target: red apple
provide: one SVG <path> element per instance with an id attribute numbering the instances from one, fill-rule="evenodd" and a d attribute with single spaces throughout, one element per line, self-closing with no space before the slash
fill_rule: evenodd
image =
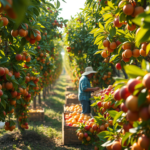
<path id="1" fill-rule="evenodd" d="M 92 126 L 93 130 L 96 130 L 97 129 L 97 125 L 95 124 Z"/>
<path id="2" fill-rule="evenodd" d="M 122 27 L 122 23 L 119 22 L 119 17 L 118 17 L 114 19 L 114 26 L 119 28 Z"/>
<path id="3" fill-rule="evenodd" d="M 15 78 L 20 78 L 20 72 L 15 72 L 14 74 Z"/>
<path id="4" fill-rule="evenodd" d="M 114 99 L 117 101 L 121 100 L 120 93 L 120 89 L 117 89 L 114 93 Z"/>
<path id="5" fill-rule="evenodd" d="M 121 70 L 122 68 L 120 63 L 117 63 L 115 67 L 116 67 L 117 70 Z"/>
<path id="6" fill-rule="evenodd" d="M 109 92 L 107 91 L 104 93 L 107 95 L 109 95 Z"/>
<path id="7" fill-rule="evenodd" d="M 125 86 L 121 88 L 120 92 L 120 96 L 122 99 L 126 99 L 130 94 L 130 92 L 128 90 L 127 86 Z"/>
<path id="8" fill-rule="evenodd" d="M 127 84 L 128 89 L 131 94 L 133 94 L 135 90 L 135 86 L 140 83 L 142 83 L 140 80 L 136 79 L 130 79 Z"/>
<path id="9" fill-rule="evenodd" d="M 17 61 L 21 61 L 22 59 L 22 55 L 20 54 L 16 54 L 15 58 L 16 58 Z"/>
<path id="10" fill-rule="evenodd" d="M 116 43 L 118 47 L 121 43 L 118 39 L 116 42 Z"/>
<path id="11" fill-rule="evenodd" d="M 114 109 L 119 112 L 121 110 L 118 108 Z"/>
<path id="12" fill-rule="evenodd" d="M 98 103 L 97 101 L 97 105 L 100 109 L 102 105 L 102 102 L 100 100 Z"/>
<path id="13" fill-rule="evenodd" d="M 69 123 L 68 126 L 72 126 L 72 123 Z"/>
<path id="14" fill-rule="evenodd" d="M 37 45 L 37 49 L 40 49 L 42 47 L 38 46 Z"/>
<path id="15" fill-rule="evenodd" d="M 0 91 L 0 96 L 4 95 L 3 94 L 3 91 L 1 89 Z"/>
<path id="16" fill-rule="evenodd" d="M 128 110 L 125 104 L 123 102 L 120 106 L 120 109 L 124 112 L 126 113 Z"/>
<path id="17" fill-rule="evenodd" d="M 134 127 L 129 123 L 123 125 L 123 130 L 124 128 L 125 132 L 129 132 L 129 128 L 130 129 Z"/>
<path id="18" fill-rule="evenodd" d="M 17 95 L 17 91 L 13 91 L 15 92 L 11 92 L 12 98 L 15 98 Z"/>
<path id="19" fill-rule="evenodd" d="M 23 124 L 27 126 L 29 124 L 27 122 Z"/>
<path id="20" fill-rule="evenodd" d="M 139 115 L 142 120 L 145 121 L 149 119 L 150 117 L 149 110 L 148 112 L 148 107 L 144 107 L 140 109 L 142 110 L 139 111 Z"/>
<path id="21" fill-rule="evenodd" d="M 85 130 L 89 130 L 90 128 L 91 127 L 87 125 L 83 128 L 85 128 Z"/>
<path id="22" fill-rule="evenodd" d="M 107 88 L 107 90 L 109 93 L 112 89 L 111 88 Z"/>
<path id="23" fill-rule="evenodd" d="M 0 67 L 0 76 L 3 76 L 5 73 L 5 69 L 2 67 Z"/>
<path id="24" fill-rule="evenodd" d="M 88 135 L 85 131 L 84 136 L 85 138 L 89 136 Z"/>

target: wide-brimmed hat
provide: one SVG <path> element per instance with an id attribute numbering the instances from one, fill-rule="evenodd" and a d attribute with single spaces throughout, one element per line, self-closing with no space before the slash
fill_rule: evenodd
<path id="1" fill-rule="evenodd" d="M 92 67 L 87 67 L 86 66 L 85 71 L 82 75 L 88 75 L 92 73 L 97 73 L 97 71 L 94 71 Z"/>

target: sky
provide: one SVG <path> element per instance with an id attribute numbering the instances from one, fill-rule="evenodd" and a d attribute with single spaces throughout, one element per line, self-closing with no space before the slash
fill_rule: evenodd
<path id="1" fill-rule="evenodd" d="M 82 11 L 81 9 L 80 11 L 80 8 L 84 8 L 84 4 L 86 0 L 65 0 L 66 2 L 66 3 L 61 0 L 60 1 L 60 8 L 62 8 L 62 10 L 59 16 L 59 17 L 63 17 L 63 19 L 67 19 L 70 20 L 72 15 L 72 18 L 74 16 L 78 13 Z M 61 53 L 64 57 L 64 52 L 62 52 Z"/>
<path id="2" fill-rule="evenodd" d="M 69 19 L 72 17 L 70 16 L 74 16 L 79 12 L 81 12 L 80 8 L 84 8 L 84 4 L 86 0 L 65 0 L 66 2 L 66 3 L 61 0 L 60 1 L 61 5 L 60 3 L 60 8 L 62 8 L 61 14 L 59 16 L 64 18 L 65 19 Z"/>

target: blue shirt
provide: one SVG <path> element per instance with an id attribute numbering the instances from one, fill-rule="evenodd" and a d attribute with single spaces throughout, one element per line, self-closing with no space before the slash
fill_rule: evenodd
<path id="1" fill-rule="evenodd" d="M 79 101 L 84 100 L 89 101 L 89 100 L 91 97 L 91 92 L 84 92 L 84 90 L 88 89 L 86 88 L 91 88 L 90 81 L 87 77 L 83 75 L 80 79 L 79 82 L 78 97 Z"/>

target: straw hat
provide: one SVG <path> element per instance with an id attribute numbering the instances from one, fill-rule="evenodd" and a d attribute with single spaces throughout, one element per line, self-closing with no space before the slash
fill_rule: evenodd
<path id="1" fill-rule="evenodd" d="M 88 75 L 92 73 L 97 73 L 97 71 L 94 71 L 92 67 L 87 67 L 86 66 L 85 71 L 82 75 Z"/>

